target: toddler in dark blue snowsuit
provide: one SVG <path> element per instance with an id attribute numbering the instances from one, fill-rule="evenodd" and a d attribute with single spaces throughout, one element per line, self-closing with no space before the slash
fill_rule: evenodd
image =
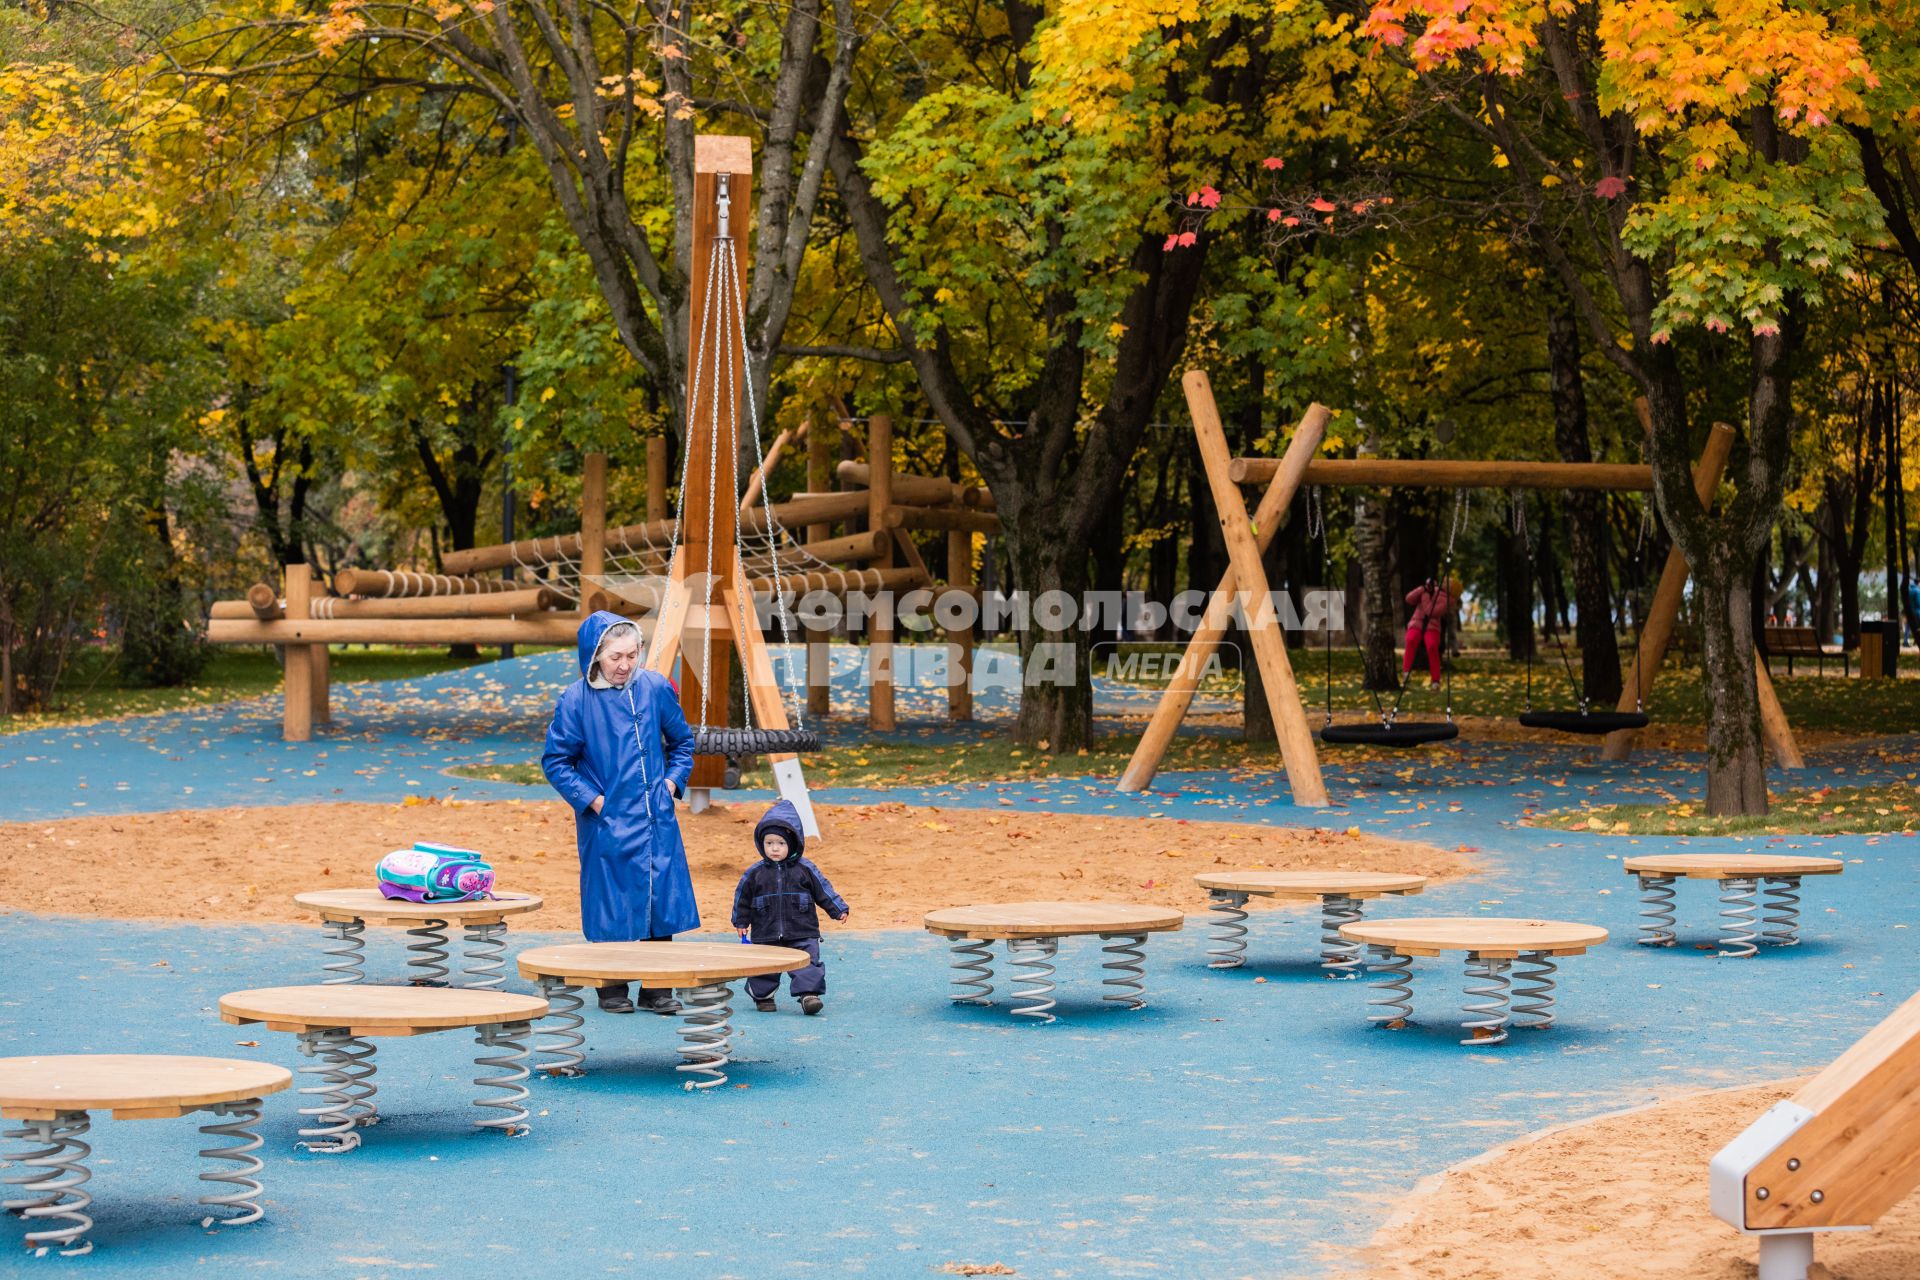
<path id="1" fill-rule="evenodd" d="M 821 1011 L 825 984 L 817 907 L 824 907 L 835 921 L 846 920 L 850 909 L 817 867 L 805 857 L 803 828 L 796 808 L 784 799 L 775 803 L 756 825 L 754 836 L 761 860 L 742 876 L 736 891 L 731 921 L 751 943 L 784 946 L 806 951 L 812 963 L 790 973 L 790 990 L 809 1016 Z M 779 980 L 778 974 L 749 977 L 745 988 L 760 1012 L 772 1012 Z"/>

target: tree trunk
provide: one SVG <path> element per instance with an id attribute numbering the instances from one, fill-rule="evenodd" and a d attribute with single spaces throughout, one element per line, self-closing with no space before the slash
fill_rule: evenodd
<path id="1" fill-rule="evenodd" d="M 1070 754 L 1090 744 L 1093 699 L 1083 619 L 1076 618 L 1070 631 L 1046 631 L 1040 624 L 1042 598 L 1051 592 L 1061 592 L 1077 606 L 1084 598 L 1088 579 L 1086 546 L 1078 540 L 1064 537 L 1051 521 L 1032 519 L 1004 526 L 1007 555 L 1016 588 L 1027 593 L 1034 620 L 1018 632 L 1023 685 L 1015 731 L 1017 740 L 1051 752 Z"/>
<path id="2" fill-rule="evenodd" d="M 1497 628 L 1505 640 L 1509 659 L 1515 661 L 1529 660 L 1535 654 L 1535 633 L 1532 610 L 1532 583 L 1529 577 L 1523 537 L 1503 523 L 1495 526 L 1495 539 Z"/>
<path id="3" fill-rule="evenodd" d="M 1354 552 L 1362 580 L 1362 602 L 1359 633 L 1362 644 L 1364 688 L 1377 691 L 1395 690 L 1400 683 L 1400 664 L 1396 661 L 1395 602 L 1391 594 L 1391 565 L 1384 496 L 1366 490 L 1356 496 L 1353 529 Z"/>
<path id="4" fill-rule="evenodd" d="M 1603 706 L 1617 702 L 1623 685 L 1617 638 L 1613 624 L 1608 556 L 1609 540 L 1601 494 L 1591 490 L 1571 490 L 1564 496 L 1570 518 L 1577 642 L 1582 655 L 1582 696 L 1591 704 Z M 1580 323 L 1570 300 L 1558 300 L 1548 311 L 1547 339 L 1557 455 L 1567 463 L 1593 462 L 1581 361 Z"/>
<path id="5" fill-rule="evenodd" d="M 1751 591 L 1747 572 L 1717 555 L 1707 567 L 1694 566 L 1694 581 L 1702 599 L 1703 671 L 1706 693 L 1708 770 L 1707 800 L 1710 815 L 1765 814 L 1768 804 L 1750 621 Z"/>

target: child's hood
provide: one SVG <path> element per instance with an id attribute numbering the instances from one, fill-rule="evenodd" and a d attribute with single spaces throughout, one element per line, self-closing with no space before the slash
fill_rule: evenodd
<path id="1" fill-rule="evenodd" d="M 789 853 L 787 861 L 791 862 L 800 858 L 804 852 L 803 826 L 796 808 L 789 800 L 782 799 L 775 802 L 757 823 L 754 832 L 755 845 L 761 856 L 765 860 L 764 838 L 769 831 L 776 831 L 783 835 L 788 843 Z"/>

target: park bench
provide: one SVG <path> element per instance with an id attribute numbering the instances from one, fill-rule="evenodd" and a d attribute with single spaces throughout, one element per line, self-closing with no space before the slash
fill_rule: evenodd
<path id="1" fill-rule="evenodd" d="M 1794 657 L 1816 659 L 1820 673 L 1824 675 L 1824 659 L 1828 656 L 1839 656 L 1843 664 L 1843 674 L 1850 674 L 1850 657 L 1844 646 L 1834 652 L 1823 645 L 1814 627 L 1768 626 L 1762 630 L 1761 647 L 1770 664 L 1771 657 L 1779 656 L 1786 658 L 1788 675 L 1792 675 Z"/>

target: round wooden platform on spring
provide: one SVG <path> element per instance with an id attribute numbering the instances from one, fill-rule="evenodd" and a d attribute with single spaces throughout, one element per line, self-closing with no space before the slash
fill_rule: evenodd
<path id="1" fill-rule="evenodd" d="M 1339 933 L 1352 941 L 1393 947 L 1410 956 L 1436 956 L 1446 951 L 1460 951 L 1496 958 L 1513 958 L 1525 953 L 1574 956 L 1609 939 L 1605 928 L 1575 922 L 1495 917 L 1429 917 L 1375 920 L 1341 926 Z"/>
<path id="2" fill-rule="evenodd" d="M 173 1118 L 210 1105 L 262 1097 L 289 1088 L 292 1072 L 278 1066 L 241 1059 L 146 1054 L 85 1054 L 0 1058 L 0 1118 L 48 1121 L 63 1113 L 109 1108 L 116 1119 Z"/>
<path id="3" fill-rule="evenodd" d="M 554 978 L 570 986 L 593 986 L 606 983 L 638 981 L 645 988 L 687 988 L 798 969 L 811 962 L 806 952 L 790 947 L 690 941 L 686 942 L 620 942 L 568 944 L 530 949 L 515 958 L 521 976 L 527 979 Z"/>
<path id="4" fill-rule="evenodd" d="M 1098 935 L 1132 935 L 1182 929 L 1185 917 L 1179 912 L 1156 906 L 1107 902 L 1053 902 L 1039 901 L 954 907 L 931 912 L 924 918 L 924 928 L 942 936 L 988 939 Z"/>
<path id="5" fill-rule="evenodd" d="M 1625 859 L 1622 866 L 1627 873 L 1646 876 L 1705 879 L 1798 877 L 1842 873 L 1845 864 L 1841 860 L 1813 857 L 1737 853 L 1711 854 L 1650 855 Z"/>
<path id="6" fill-rule="evenodd" d="M 1318 899 L 1330 896 L 1369 899 L 1387 895 L 1408 895 L 1421 893 L 1428 880 L 1423 876 L 1361 871 L 1326 870 L 1322 871 L 1249 870 L 1200 873 L 1193 878 L 1202 888 L 1287 899 Z"/>
<path id="7" fill-rule="evenodd" d="M 295 905 L 317 914 L 323 921 L 362 921 L 375 925 L 415 927 L 436 921 L 459 924 L 488 924 L 503 922 L 508 917 L 541 909 L 544 900 L 534 895 L 503 894 L 491 899 L 421 903 L 384 897 L 378 889 L 338 889 L 301 893 L 294 896 Z"/>
<path id="8" fill-rule="evenodd" d="M 545 1016 L 549 1003 L 542 998 L 486 989 L 367 985 L 357 984 L 294 986 L 239 991 L 220 997 L 219 1008 L 223 1021 L 236 1024 L 264 1022 L 270 1030 L 292 1032 L 345 1028 L 356 1036 L 392 1037 L 422 1034 L 453 1028 L 528 1021 Z"/>

